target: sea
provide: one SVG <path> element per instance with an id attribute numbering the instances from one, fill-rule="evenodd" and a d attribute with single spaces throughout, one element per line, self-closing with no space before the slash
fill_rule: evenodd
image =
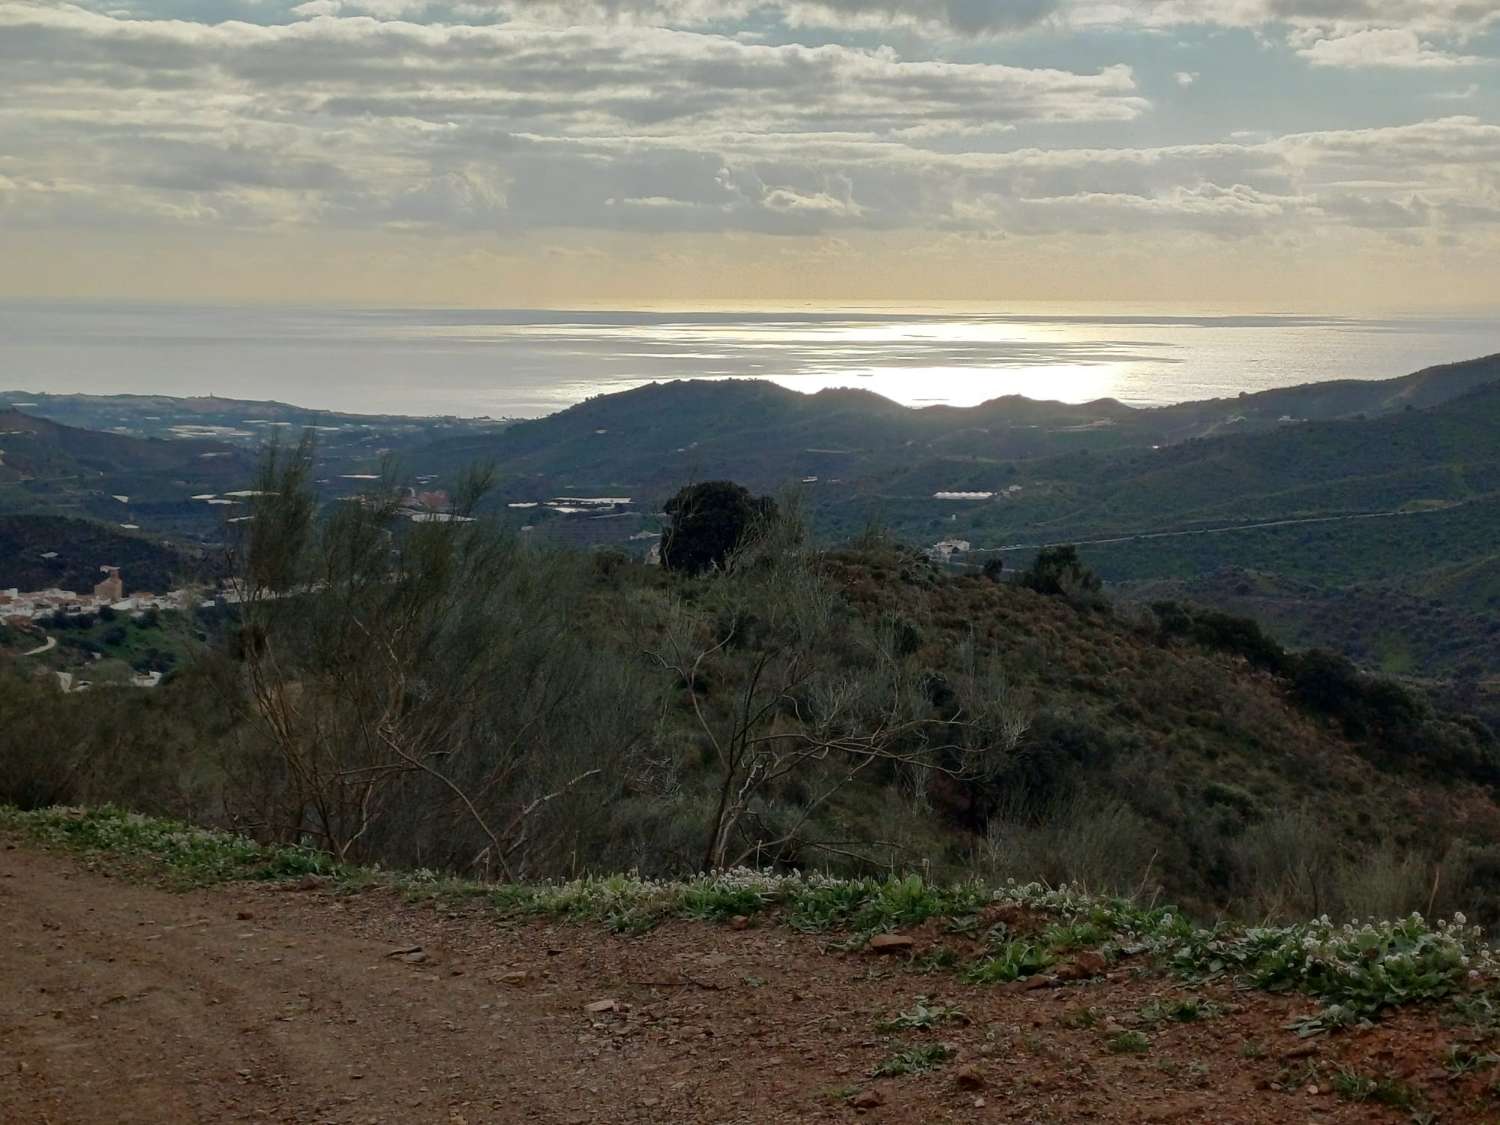
<path id="1" fill-rule="evenodd" d="M 806 393 L 829 387 L 861 387 L 908 405 L 970 405 L 1011 394 L 1077 403 L 1107 397 L 1142 407 L 1332 379 L 1383 379 L 1435 364 L 1500 352 L 1500 315 L 1359 317 L 1212 309 L 1166 310 L 1124 306 L 1035 306 L 650 308 L 633 310 L 331 308 L 13 301 L 0 304 L 0 390 L 37 393 L 138 393 L 283 401 L 318 409 L 384 414 L 528 417 L 550 413 L 587 398 L 660 380 L 758 378 Z"/>

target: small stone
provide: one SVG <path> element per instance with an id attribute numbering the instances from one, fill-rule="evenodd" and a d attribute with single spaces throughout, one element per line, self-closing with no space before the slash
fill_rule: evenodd
<path id="1" fill-rule="evenodd" d="M 601 1014 L 618 1010 L 619 1006 L 618 1001 L 614 999 L 602 999 L 584 1005 L 584 1010 L 589 1013 L 594 1014 Z"/>
<path id="2" fill-rule="evenodd" d="M 1056 979 L 1063 981 L 1073 981 L 1087 979 L 1101 975 L 1108 969 L 1108 963 L 1102 955 L 1093 951 L 1086 951 L 1079 954 L 1069 962 L 1059 967 L 1055 972 Z"/>
<path id="3" fill-rule="evenodd" d="M 402 954 L 402 960 L 407 963 L 414 964 L 424 963 L 428 960 L 428 956 L 423 950 L 416 950 Z"/>
<path id="4" fill-rule="evenodd" d="M 975 1065 L 967 1065 L 959 1068 L 955 1073 L 954 1080 L 958 1088 L 965 1090 L 978 1090 L 984 1088 L 986 1080 L 981 1071 Z"/>
<path id="5" fill-rule="evenodd" d="M 849 1104 L 856 1109 L 870 1109 L 878 1107 L 885 1101 L 879 1091 L 872 1089 L 867 1089 L 854 1094 L 850 1099 Z"/>
<path id="6" fill-rule="evenodd" d="M 528 976 L 527 972 L 523 970 L 517 970 L 502 974 L 497 978 L 497 982 L 503 984 L 511 986 L 518 986 L 525 983 Z"/>
<path id="7" fill-rule="evenodd" d="M 241 910 L 236 912 L 236 918 L 241 921 L 252 920 L 254 917 L 254 913 L 249 910 Z"/>
<path id="8" fill-rule="evenodd" d="M 742 931 L 748 929 L 750 924 L 749 917 L 742 915 L 737 915 L 731 918 L 730 923 L 731 930 Z"/>
<path id="9" fill-rule="evenodd" d="M 1309 1057 L 1319 1053 L 1319 1046 L 1315 1043 L 1308 1042 L 1291 1048 L 1281 1053 L 1281 1060 L 1295 1060 Z"/>
<path id="10" fill-rule="evenodd" d="M 869 952 L 879 955 L 902 953 L 910 952 L 914 948 L 915 942 L 910 936 L 898 934 L 877 934 L 869 939 L 866 948 Z"/>

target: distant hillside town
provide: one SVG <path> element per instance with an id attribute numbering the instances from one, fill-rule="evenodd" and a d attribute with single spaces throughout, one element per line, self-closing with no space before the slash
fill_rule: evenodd
<path id="1" fill-rule="evenodd" d="M 160 594 L 139 592 L 126 595 L 120 567 L 106 565 L 99 567 L 103 576 L 88 594 L 57 588 L 28 592 L 15 588 L 0 590 L 0 619 L 9 624 L 28 624 L 59 616 L 73 616 L 94 612 L 107 607 L 119 613 L 143 614 L 149 610 L 184 609 L 192 607 L 197 600 L 192 590 L 179 589 Z"/>

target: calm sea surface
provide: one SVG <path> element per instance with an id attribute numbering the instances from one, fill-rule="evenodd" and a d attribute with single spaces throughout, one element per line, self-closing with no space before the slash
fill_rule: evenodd
<path id="1" fill-rule="evenodd" d="M 1044 311 L 998 308 L 907 312 L 884 309 L 737 312 L 225 308 L 0 302 L 0 389 L 37 392 L 152 393 L 280 400 L 323 409 L 384 413 L 530 416 L 547 413 L 588 397 L 660 379 L 758 377 L 806 392 L 829 386 L 860 386 L 908 404 L 974 404 L 1006 393 L 1077 402 L 1108 396 L 1136 405 L 1154 405 L 1335 378 L 1387 379 L 1428 365 L 1500 352 L 1500 317 L 1343 317 L 1158 313 L 1102 308 Z"/>

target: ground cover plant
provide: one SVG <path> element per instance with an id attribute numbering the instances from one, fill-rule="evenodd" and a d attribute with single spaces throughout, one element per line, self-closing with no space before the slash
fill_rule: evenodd
<path id="1" fill-rule="evenodd" d="M 1287 1029 L 1305 1037 L 1380 1018 L 1388 1009 L 1419 1003 L 1444 1003 L 1457 1022 L 1478 1026 L 1500 988 L 1500 963 L 1479 929 L 1461 916 L 1429 922 L 1421 917 L 1338 924 L 1325 917 L 1280 926 L 1199 925 L 1175 909 L 1033 883 L 933 885 L 918 877 L 847 880 L 815 875 L 729 870 L 682 880 L 656 880 L 623 874 L 528 885 L 452 879 L 430 871 L 390 871 L 341 865 L 309 849 L 260 844 L 241 836 L 110 808 L 21 810 L 0 807 L 0 828 L 90 857 L 131 861 L 182 886 L 315 876 L 348 891 L 378 886 L 487 911 L 499 921 L 548 916 L 632 933 L 674 918 L 807 928 L 808 916 L 827 920 L 812 928 L 849 934 L 845 947 L 860 948 L 873 936 L 941 919 L 961 933 L 977 910 L 1039 920 L 1045 933 L 1077 932 L 1084 927 L 1099 939 L 1090 954 L 1100 959 L 1095 971 L 1112 964 L 1131 964 L 1189 982 L 1225 980 L 1247 989 L 1301 994 L 1316 1002 L 1316 1010 Z M 989 949 L 953 966 L 970 984 L 1003 984 L 1042 974 L 1063 961 L 1063 954 L 1003 936 L 1011 927 L 1002 921 L 990 930 Z M 955 1008 L 922 1001 L 886 1020 L 883 1029 L 924 1029 L 964 1018 Z M 1159 1006 L 1150 1015 L 1153 1026 L 1211 1018 L 1214 1009 L 1186 999 Z M 1130 1028 L 1118 1051 L 1149 1050 L 1149 1036 Z M 1448 1064 L 1460 1065 L 1471 1056 L 1454 1054 Z M 841 905 L 836 913 L 825 909 L 831 898 Z"/>

